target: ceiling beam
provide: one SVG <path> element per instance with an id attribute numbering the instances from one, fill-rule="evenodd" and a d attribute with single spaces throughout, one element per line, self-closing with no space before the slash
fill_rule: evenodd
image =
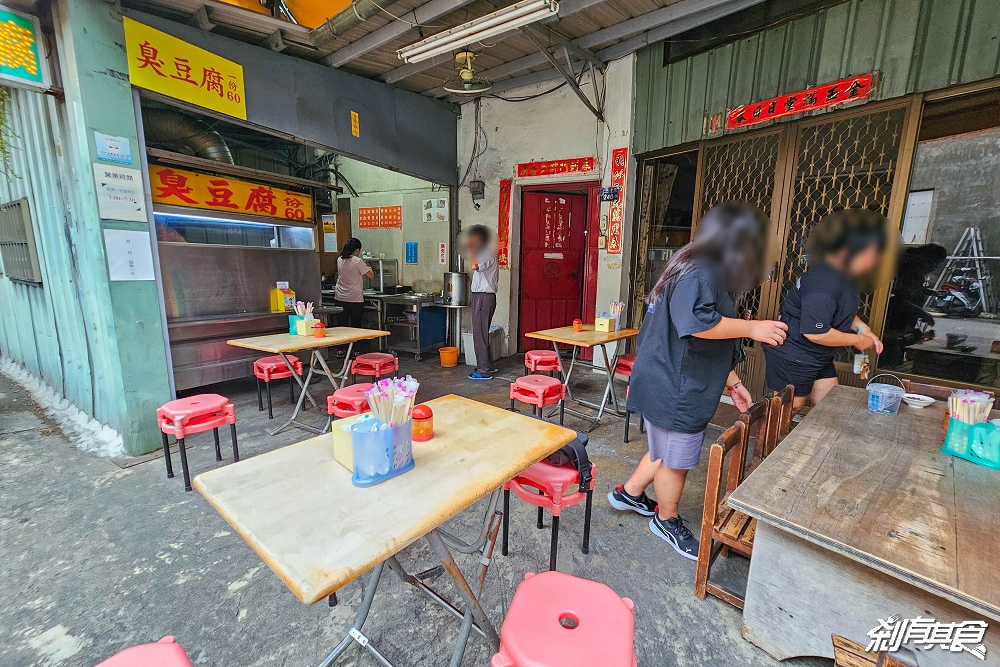
<path id="1" fill-rule="evenodd" d="M 188 25 L 196 27 L 202 30 L 210 32 L 215 29 L 217 24 L 211 21 L 208 7 L 202 4 L 188 20 Z"/>
<path id="2" fill-rule="evenodd" d="M 416 29 L 410 23 L 425 24 L 438 19 L 470 4 L 474 0 L 432 0 L 416 8 L 394 11 L 395 5 L 388 10 L 405 21 L 392 20 L 389 24 L 379 28 L 322 58 L 320 62 L 332 67 L 340 67 Z"/>
<path id="3" fill-rule="evenodd" d="M 603 109 L 596 107 L 586 96 L 577 84 L 574 71 L 565 69 L 549 50 L 551 48 L 539 39 L 535 32 L 522 27 L 521 31 L 524 36 L 532 42 L 547 59 L 558 74 L 562 76 L 573 92 L 580 100 L 595 116 L 600 121 L 604 121 Z M 565 49 L 566 57 L 569 61 L 569 50 Z M 572 67 L 571 63 L 567 61 L 567 67 Z M 588 58 L 587 63 L 592 63 Z M 600 105 L 600 100 L 595 101 Z"/>
<path id="4" fill-rule="evenodd" d="M 589 48 L 617 40 L 627 40 L 596 52 L 597 58 L 605 62 L 628 54 L 647 44 L 664 39 L 746 8 L 764 0 L 681 0 L 673 4 L 572 40 L 574 46 Z M 478 74 L 496 83 L 523 71 L 546 64 L 548 60 L 542 53 L 534 53 Z M 428 96 L 441 97 L 449 94 L 440 87 L 423 93 Z M 559 78 L 560 74 L 554 70 L 550 70 L 548 80 Z"/>
<path id="5" fill-rule="evenodd" d="M 448 53 L 422 62 L 406 64 L 392 70 L 378 77 L 383 82 L 393 84 L 419 73 L 436 66 L 447 64 L 453 61 L 454 57 Z M 559 9 L 556 16 L 545 19 L 539 23 L 547 24 L 577 13 L 606 0 L 560 0 Z M 535 65 L 544 63 L 546 59 L 542 56 L 542 61 Z M 505 36 L 494 38 L 499 41 Z M 506 36 L 517 33 L 513 31 Z"/>

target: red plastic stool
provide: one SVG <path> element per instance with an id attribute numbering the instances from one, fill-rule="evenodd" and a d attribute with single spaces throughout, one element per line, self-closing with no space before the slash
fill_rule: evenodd
<path id="1" fill-rule="evenodd" d="M 543 528 L 543 508 L 549 508 L 553 516 L 549 570 L 555 570 L 557 553 L 559 521 L 562 508 L 573 506 L 586 498 L 582 554 L 589 554 L 590 527 L 591 521 L 595 466 L 591 465 L 591 481 L 589 489 L 583 489 L 564 495 L 566 489 L 575 484 L 580 484 L 582 478 L 574 465 L 562 465 L 558 466 L 544 460 L 535 464 L 509 481 L 504 486 L 503 535 L 502 554 L 506 556 L 508 552 L 510 490 L 522 499 L 538 508 L 537 528 Z"/>
<path id="2" fill-rule="evenodd" d="M 234 459 L 235 463 L 240 460 L 239 456 L 235 424 L 236 420 L 234 407 L 225 396 L 214 394 L 200 394 L 168 402 L 157 410 L 158 425 L 162 433 L 164 453 L 168 478 L 174 477 L 168 445 L 167 434 L 176 436 L 181 459 L 185 491 L 192 491 L 184 439 L 188 435 L 213 429 L 217 462 L 222 460 L 218 428 L 226 423 L 230 425 Z"/>
<path id="3" fill-rule="evenodd" d="M 525 367 L 525 374 L 537 372 L 560 372 L 560 365 L 558 357 L 554 350 L 531 350 L 526 352 L 524 361 Z"/>
<path id="4" fill-rule="evenodd" d="M 262 379 L 266 387 L 268 418 L 273 420 L 272 405 L 272 400 L 270 384 L 271 380 L 288 379 L 290 398 L 291 402 L 295 403 L 294 388 L 295 382 L 292 378 L 292 373 L 279 355 L 259 358 L 254 363 L 254 374 L 257 380 L 257 387 L 259 411 L 264 411 L 261 388 Z M 294 370 L 296 375 L 303 376 L 303 366 L 301 360 L 294 356 L 290 356 L 289 360 Z"/>
<path id="5" fill-rule="evenodd" d="M 183 648 L 175 642 L 175 638 L 171 636 L 166 636 L 158 642 L 131 647 L 100 663 L 95 667 L 192 667 L 192 664 L 186 655 Z"/>
<path id="6" fill-rule="evenodd" d="M 374 385 L 370 383 L 359 383 L 350 385 L 336 391 L 327 397 L 328 420 L 323 432 L 327 431 L 331 426 L 333 418 L 347 418 L 370 411 L 370 407 L 364 393 Z"/>
<path id="7" fill-rule="evenodd" d="M 352 361 L 351 368 L 351 372 L 352 376 L 360 375 L 373 377 L 377 380 L 383 376 L 394 375 L 399 370 L 399 362 L 397 357 L 392 354 L 386 353 L 367 353 L 358 356 Z M 356 380 L 353 376 L 352 382 Z"/>
<path id="8" fill-rule="evenodd" d="M 558 379 L 540 375 L 526 375 L 515 380 L 510 386 L 511 411 L 515 409 L 515 401 L 532 405 L 532 414 L 544 418 L 544 406 L 549 405 L 560 404 L 560 426 L 564 423 L 566 388 Z"/>
<path id="9" fill-rule="evenodd" d="M 544 572 L 537 574 L 528 573 L 516 591 L 500 631 L 501 643 L 499 651 L 491 660 L 492 667 L 576 667 L 580 665 L 598 665 L 602 667 L 636 667 L 637 663 L 634 651 L 634 603 L 628 598 L 622 598 L 604 584 L 556 572 Z"/>
<path id="10" fill-rule="evenodd" d="M 622 375 L 628 377 L 630 381 L 635 361 L 635 354 L 625 354 L 619 356 L 615 368 L 615 375 Z M 630 418 L 632 412 L 626 408 L 623 442 L 627 443 L 629 440 Z M 640 414 L 640 433 L 645 431 L 643 419 Z M 628 395 L 628 385 L 626 391 L 626 402 Z"/>

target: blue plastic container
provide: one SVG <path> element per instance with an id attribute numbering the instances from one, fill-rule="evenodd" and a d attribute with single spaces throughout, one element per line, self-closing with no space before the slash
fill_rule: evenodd
<path id="1" fill-rule="evenodd" d="M 303 320 L 305 316 L 297 315 L 288 315 L 289 325 L 289 333 L 292 335 L 297 335 L 297 322 Z"/>
<path id="2" fill-rule="evenodd" d="M 990 423 L 969 424 L 949 417 L 948 430 L 942 448 L 942 452 L 959 457 L 988 468 L 1000 470 L 1000 427 Z"/>
<path id="3" fill-rule="evenodd" d="M 362 487 L 372 486 L 392 477 L 410 471 L 415 465 L 412 455 L 412 421 L 408 420 L 401 424 L 391 428 L 386 428 L 385 424 L 370 417 L 362 417 L 351 425 L 352 446 L 354 458 L 354 471 L 352 482 L 355 486 Z"/>
<path id="4" fill-rule="evenodd" d="M 893 375 L 883 374 L 873 377 L 867 386 L 868 396 L 867 406 L 869 411 L 878 414 L 894 415 L 898 413 L 905 391 L 902 386 L 902 382 Z M 880 377 L 893 377 L 901 386 L 873 382 Z"/>

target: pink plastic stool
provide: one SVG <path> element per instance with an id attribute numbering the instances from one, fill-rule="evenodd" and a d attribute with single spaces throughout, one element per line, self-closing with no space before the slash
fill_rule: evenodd
<path id="1" fill-rule="evenodd" d="M 531 350 L 526 352 L 524 361 L 525 367 L 525 374 L 537 372 L 560 372 L 560 366 L 558 356 L 554 350 Z"/>
<path id="2" fill-rule="evenodd" d="M 166 636 L 158 642 L 131 647 L 100 663 L 95 667 L 192 667 L 192 664 L 186 655 L 183 648 L 175 642 L 175 638 L 171 636 Z"/>
<path id="3" fill-rule="evenodd" d="M 370 383 L 359 383 L 350 385 L 336 391 L 327 397 L 327 409 L 329 417 L 324 432 L 328 430 L 334 417 L 345 418 L 361 414 L 370 411 L 370 407 L 364 393 L 374 385 Z"/>
<path id="4" fill-rule="evenodd" d="M 292 378 L 292 373 L 280 355 L 259 358 L 254 363 L 254 374 L 257 380 L 257 387 L 259 411 L 264 411 L 261 388 L 261 380 L 266 385 L 268 419 L 273 419 L 272 406 L 272 400 L 270 384 L 271 380 L 288 379 L 290 398 L 291 402 L 295 403 L 294 388 L 295 382 Z M 297 376 L 303 376 L 303 366 L 301 360 L 294 356 L 288 356 L 289 360 Z"/>
<path id="5" fill-rule="evenodd" d="M 560 424 L 564 423 L 566 389 L 562 382 L 554 378 L 541 375 L 526 375 L 515 380 L 510 386 L 511 411 L 515 409 L 515 401 L 532 405 L 532 413 L 544 418 L 544 406 L 549 405 L 560 404 Z"/>
<path id="6" fill-rule="evenodd" d="M 399 366 L 398 358 L 392 354 L 384 353 L 368 353 L 357 356 L 352 362 L 351 367 L 351 372 L 352 376 L 360 375 L 374 377 L 376 380 L 382 377 L 398 372 Z"/>
<path id="7" fill-rule="evenodd" d="M 509 518 L 509 503 L 511 490 L 523 500 L 538 507 L 537 528 L 543 528 L 543 509 L 548 508 L 553 515 L 549 570 L 556 570 L 559 521 L 562 508 L 572 506 L 586 499 L 583 537 L 582 554 L 589 554 L 590 527 L 591 521 L 595 466 L 591 465 L 591 483 L 589 489 L 583 489 L 564 495 L 565 491 L 572 485 L 580 484 L 581 480 L 578 470 L 572 465 L 562 465 L 558 466 L 544 460 L 535 464 L 509 481 L 504 486 L 503 533 L 502 554 L 506 556 L 508 552 Z"/>
<path id="8" fill-rule="evenodd" d="M 544 572 L 537 574 L 528 573 L 516 591 L 500 631 L 501 647 L 491 662 L 492 667 L 577 667 L 582 664 L 604 667 L 636 667 L 637 663 L 634 651 L 634 603 L 628 598 L 622 598 L 604 584 L 556 572 Z"/>
<path id="9" fill-rule="evenodd" d="M 230 425 L 234 459 L 235 463 L 240 460 L 235 426 L 236 420 L 234 407 L 225 396 L 214 394 L 200 394 L 168 402 L 157 410 L 158 425 L 162 433 L 164 454 L 168 478 L 174 477 L 168 445 L 167 434 L 176 436 L 180 455 L 186 492 L 192 490 L 184 439 L 188 435 L 213 429 L 217 462 L 222 460 L 218 428 L 226 423 Z"/>

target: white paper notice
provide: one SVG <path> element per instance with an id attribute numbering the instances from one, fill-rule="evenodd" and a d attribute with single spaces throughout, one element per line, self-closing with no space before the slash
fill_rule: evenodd
<path id="1" fill-rule="evenodd" d="M 145 208 L 145 199 L 141 172 L 136 169 L 94 163 L 93 167 L 101 219 L 145 222 L 147 218 Z"/>
<path id="2" fill-rule="evenodd" d="M 105 229 L 104 234 L 110 281 L 150 281 L 155 279 L 149 231 L 134 231 Z"/>

